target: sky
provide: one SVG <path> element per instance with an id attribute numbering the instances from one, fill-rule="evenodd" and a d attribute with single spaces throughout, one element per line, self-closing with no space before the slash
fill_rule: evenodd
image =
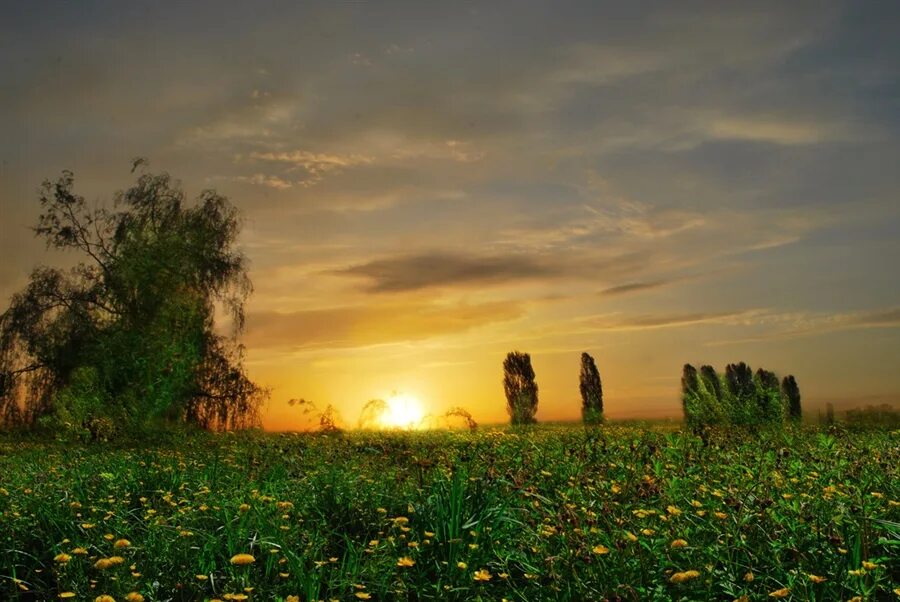
<path id="1" fill-rule="evenodd" d="M 464 406 L 480 423 L 506 420 L 501 361 L 513 349 L 530 352 L 539 388 L 539 421 L 578 418 L 580 353 L 591 352 L 600 370 L 608 418 L 678 417 L 681 365 L 744 362 L 798 378 L 807 412 L 900 401 L 900 8 L 896 2 L 384 2 L 1 2 L 0 6 L 0 305 L 25 284 L 33 266 L 62 260 L 33 237 L 39 183 L 69 168 L 85 198 L 101 203 L 132 182 L 131 158 L 147 157 L 150 171 L 169 171 L 192 197 L 208 187 L 227 195 L 246 218 L 240 239 L 255 287 L 244 338 L 249 374 L 272 391 L 263 424 L 273 430 L 302 428 L 308 419 L 286 400 L 299 397 L 335 407 L 349 426 L 368 400 L 399 393 L 420 399 L 430 414 Z"/>

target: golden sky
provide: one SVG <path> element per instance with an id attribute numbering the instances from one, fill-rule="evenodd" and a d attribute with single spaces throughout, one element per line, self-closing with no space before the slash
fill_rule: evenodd
<path id="1" fill-rule="evenodd" d="M 678 416 L 681 365 L 740 361 L 797 376 L 808 412 L 830 401 L 841 407 L 900 400 L 900 238 L 900 52 L 898 6 L 839 2 L 653 3 L 632 8 L 626 3 L 210 3 L 131 5 L 21 3 L 0 19 L 0 294 L 5 299 L 24 284 L 34 264 L 55 260 L 28 231 L 38 214 L 36 189 L 42 180 L 70 168 L 83 195 L 100 200 L 129 184 L 130 158 L 141 156 L 180 179 L 191 196 L 211 186 L 230 197 L 246 218 L 241 240 L 255 285 L 245 339 L 251 375 L 274 391 L 264 419 L 268 429 L 300 428 L 304 418 L 286 400 L 297 397 L 334 405 L 351 425 L 365 402 L 397 391 L 421 398 L 431 413 L 464 406 L 481 422 L 505 421 L 501 363 L 510 349 L 530 352 L 540 388 L 539 420 L 579 417 L 578 370 L 581 351 L 592 352 L 600 369 L 609 418 Z"/>

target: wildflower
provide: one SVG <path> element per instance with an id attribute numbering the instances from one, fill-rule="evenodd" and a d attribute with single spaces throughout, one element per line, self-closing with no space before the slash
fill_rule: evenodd
<path id="1" fill-rule="evenodd" d="M 744 575 L 743 579 L 744 581 L 749 583 L 754 581 L 755 577 L 753 573 L 749 571 Z"/>
<path id="2" fill-rule="evenodd" d="M 820 576 L 812 574 L 807 575 L 810 581 L 814 583 L 821 583 L 827 580 L 827 578 Z"/>
<path id="3" fill-rule="evenodd" d="M 460 561 L 458 562 L 457 563 L 457 567 L 460 569 L 464 570 L 468 568 L 468 567 L 467 563 Z"/>
<path id="4" fill-rule="evenodd" d="M 726 513 L 716 511 L 718 512 L 714 512 L 714 514 L 718 519 L 722 520 L 726 519 L 728 515 Z"/>
<path id="5" fill-rule="evenodd" d="M 295 595 L 290 595 L 286 597 L 285 602 L 300 602 L 300 600 L 299 596 Z"/>
<path id="6" fill-rule="evenodd" d="M 74 592 L 66 591 L 61 593 L 57 596 L 61 599 L 70 599 L 76 597 L 76 595 Z"/>
<path id="7" fill-rule="evenodd" d="M 411 567 L 415 565 L 415 561 L 409 557 L 405 556 L 399 559 L 396 563 L 398 567 Z"/>
<path id="8" fill-rule="evenodd" d="M 672 541 L 670 545 L 671 548 L 683 548 L 688 546 L 688 542 L 686 540 L 682 539 L 677 539 L 673 541 Z"/>
<path id="9" fill-rule="evenodd" d="M 673 505 L 668 505 L 666 509 L 669 514 L 673 516 L 676 516 L 682 514 L 682 511 L 675 506 Z"/>
<path id="10" fill-rule="evenodd" d="M 95 525 L 91 523 L 83 523 L 82 522 L 81 527 L 86 530 L 91 529 L 95 527 Z"/>
<path id="11" fill-rule="evenodd" d="M 490 572 L 485 569 L 481 569 L 474 572 L 473 576 L 473 580 L 485 582 L 491 580 L 492 576 Z"/>
<path id="12" fill-rule="evenodd" d="M 655 530 L 647 528 L 641 529 L 641 533 L 646 536 L 652 536 L 655 534 Z"/>
<path id="13" fill-rule="evenodd" d="M 75 547 L 71 552 L 71 554 L 76 555 L 86 555 L 88 554 L 88 550 L 86 548 L 80 547 Z"/>
<path id="14" fill-rule="evenodd" d="M 790 593 L 790 588 L 782 588 L 769 593 L 769 597 L 778 598 L 783 598 L 787 597 Z"/>
<path id="15" fill-rule="evenodd" d="M 292 502 L 288 501 L 281 501 L 276 503 L 276 505 L 279 510 L 286 510 L 294 508 L 294 504 Z"/>
<path id="16" fill-rule="evenodd" d="M 68 554 L 64 553 L 59 553 L 54 557 L 54 561 L 61 564 L 65 564 L 68 563 L 71 558 L 72 557 Z"/>
<path id="17" fill-rule="evenodd" d="M 104 534 L 103 538 L 107 541 L 112 541 L 115 537 L 113 534 L 109 533 L 105 534 Z"/>
<path id="18" fill-rule="evenodd" d="M 196 577 L 195 578 L 200 581 L 205 581 L 209 579 L 209 578 L 207 575 L 203 574 L 198 574 L 194 576 Z"/>
<path id="19" fill-rule="evenodd" d="M 393 521 L 395 525 L 403 525 L 407 524 L 409 521 L 408 517 L 403 516 L 399 516 L 395 518 L 394 517 Z"/>
<path id="20" fill-rule="evenodd" d="M 253 555 L 245 553 L 233 555 L 230 560 L 231 564 L 236 565 L 246 565 L 251 564 L 255 562 L 255 558 Z"/>
<path id="21" fill-rule="evenodd" d="M 105 594 L 98 596 L 95 598 L 95 602 L 115 602 L 115 600 L 112 596 Z"/>
<path id="22" fill-rule="evenodd" d="M 682 583 L 699 577 L 700 575 L 699 571 L 693 570 L 689 570 L 687 571 L 674 573 L 670 578 L 670 582 L 675 583 Z"/>
<path id="23" fill-rule="evenodd" d="M 376 539 L 374 540 L 369 541 L 369 546 L 374 547 L 378 546 L 380 542 L 378 542 L 380 541 Z"/>
<path id="24" fill-rule="evenodd" d="M 852 576 L 861 576 L 866 574 L 866 571 L 863 569 L 858 569 L 854 570 L 849 570 L 848 573 Z"/>
<path id="25" fill-rule="evenodd" d="M 634 534 L 629 531 L 625 531 L 625 539 L 626 539 L 632 542 L 636 542 L 638 539 Z"/>
<path id="26" fill-rule="evenodd" d="M 114 544 L 114 548 L 118 549 L 123 548 L 130 547 L 131 543 L 129 540 L 125 539 L 117 539 Z"/>
<path id="27" fill-rule="evenodd" d="M 863 561 L 862 563 L 862 567 L 867 570 L 873 570 L 878 569 L 880 565 L 867 561 Z"/>
<path id="28" fill-rule="evenodd" d="M 367 600 L 371 598 L 371 595 L 365 592 L 357 592 L 354 594 L 356 598 L 364 600 Z"/>
<path id="29" fill-rule="evenodd" d="M 610 549 L 605 546 L 599 544 L 595 546 L 594 546 L 592 550 L 594 554 L 601 555 L 608 554 Z"/>
<path id="30" fill-rule="evenodd" d="M 251 508 L 250 504 L 242 503 L 238 508 L 239 512 L 244 513 L 248 512 Z"/>
<path id="31" fill-rule="evenodd" d="M 120 556 L 113 556 L 106 558 L 100 558 L 95 562 L 94 567 L 100 570 L 104 570 L 111 567 L 119 565 L 124 563 L 124 559 Z"/>
<path id="32" fill-rule="evenodd" d="M 126 602 L 144 602 L 144 596 L 138 592 L 133 591 L 129 593 L 125 596 Z"/>

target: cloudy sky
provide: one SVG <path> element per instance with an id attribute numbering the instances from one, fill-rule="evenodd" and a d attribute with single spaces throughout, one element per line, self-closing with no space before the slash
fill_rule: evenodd
<path id="1" fill-rule="evenodd" d="M 2 2 L 0 36 L 0 296 L 6 301 L 39 262 L 56 261 L 32 235 L 39 182 L 70 168 L 83 195 L 101 201 L 131 182 L 130 159 L 139 155 L 181 180 L 191 196 L 210 186 L 229 196 L 247 218 L 240 243 L 251 260 L 254 287 L 245 339 L 252 376 L 274 389 L 265 420 L 270 429 L 300 426 L 292 396 L 333 404 L 351 424 L 365 401 L 397 391 L 422 398 L 434 413 L 451 406 L 466 406 L 481 422 L 504 420 L 501 360 L 513 348 L 531 353 L 540 389 L 540 420 L 577 418 L 579 354 L 589 350 L 601 368 L 608 416 L 677 416 L 681 364 L 741 361 L 796 375 L 810 412 L 830 401 L 841 407 L 900 400 L 900 10 L 895 2 L 583 3 L 514 1 L 485 3 L 219 2 L 206 3 Z"/>

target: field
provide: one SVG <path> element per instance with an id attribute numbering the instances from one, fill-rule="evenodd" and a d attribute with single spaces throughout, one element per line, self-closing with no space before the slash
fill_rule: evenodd
<path id="1" fill-rule="evenodd" d="M 474 432 L 194 435 L 148 446 L 85 446 L 6 440 L 0 442 L 0 596 L 4 600 L 160 600 L 336 600 L 435 599 L 458 600 L 803 600 L 898 599 L 900 579 L 900 433 L 800 430 L 783 433 L 715 433 L 707 444 L 672 427 L 612 425 L 589 431 L 577 427 L 545 426 L 521 431 L 484 429 Z"/>

